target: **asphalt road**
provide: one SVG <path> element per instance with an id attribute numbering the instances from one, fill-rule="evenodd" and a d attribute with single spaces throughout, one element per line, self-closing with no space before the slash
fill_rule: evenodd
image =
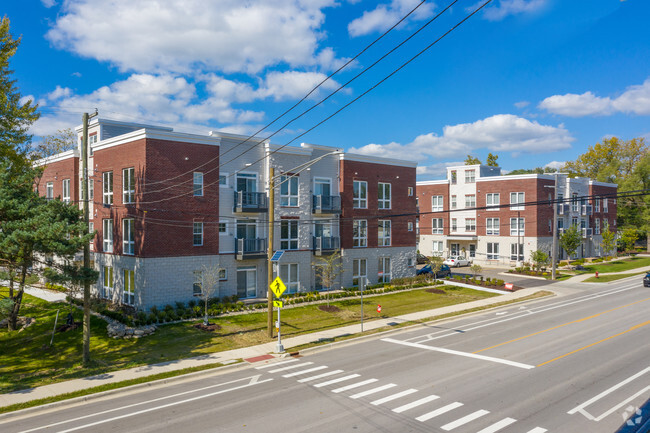
<path id="1" fill-rule="evenodd" d="M 644 423 L 650 414 L 636 412 L 650 397 L 650 291 L 634 279 L 610 284 L 583 284 L 571 295 L 509 307 L 387 335 L 378 338 L 267 364 L 254 364 L 249 368 L 118 394 L 70 406 L 63 406 L 0 419 L 0 432 L 282 432 L 443 432 L 474 433 L 615 432 L 633 414 L 632 422 Z"/>

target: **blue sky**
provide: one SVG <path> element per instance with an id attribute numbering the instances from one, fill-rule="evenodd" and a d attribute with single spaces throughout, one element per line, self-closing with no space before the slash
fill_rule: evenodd
<path id="1" fill-rule="evenodd" d="M 411 40 L 318 107 L 278 132 L 278 128 L 351 79 L 443 10 L 452 0 L 425 1 L 408 19 L 325 84 L 293 112 L 260 134 L 263 138 L 277 131 L 271 141 L 278 144 L 309 142 L 367 154 L 418 161 L 419 180 L 442 178 L 446 165 L 461 163 L 469 153 L 484 160 L 488 152 L 496 153 L 504 170 L 560 164 L 574 158 L 605 137 L 650 137 L 650 35 L 647 31 L 650 3 L 646 0 L 495 0 L 431 48 L 366 95 L 317 128 L 296 138 L 380 81 L 468 15 L 482 0 L 460 0 Z M 80 123 L 81 113 L 98 108 L 102 117 L 172 126 L 175 130 L 203 134 L 213 129 L 252 135 L 302 98 L 316 84 L 346 62 L 421 2 L 417 0 L 136 0 L 5 0 L 2 5 L 14 36 L 22 35 L 22 43 L 11 64 L 23 97 L 39 101 L 42 117 L 33 127 L 34 139 Z"/>

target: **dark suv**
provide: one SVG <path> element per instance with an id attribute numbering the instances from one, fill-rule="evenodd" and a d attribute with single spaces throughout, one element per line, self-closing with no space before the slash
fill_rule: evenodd
<path id="1" fill-rule="evenodd" d="M 643 279 L 643 283 L 644 287 L 650 287 L 650 272 L 648 272 Z"/>

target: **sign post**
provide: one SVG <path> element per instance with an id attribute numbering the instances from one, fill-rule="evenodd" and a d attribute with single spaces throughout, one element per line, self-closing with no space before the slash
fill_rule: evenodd
<path id="1" fill-rule="evenodd" d="M 279 301 L 273 301 L 273 306 L 278 308 L 278 319 L 276 323 L 276 327 L 278 339 L 276 350 L 277 353 L 284 353 L 284 348 L 281 342 L 281 310 L 283 306 L 283 302 L 278 300 Z M 271 283 L 270 288 L 274 295 L 279 299 L 286 289 L 285 285 L 279 276 Z"/>

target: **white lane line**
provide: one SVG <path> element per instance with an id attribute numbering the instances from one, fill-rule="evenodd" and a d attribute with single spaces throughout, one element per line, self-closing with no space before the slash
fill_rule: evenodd
<path id="1" fill-rule="evenodd" d="M 542 427 L 537 427 L 526 433 L 543 433 L 547 432 L 547 429 L 541 428 Z"/>
<path id="2" fill-rule="evenodd" d="M 373 383 L 378 381 L 378 379 L 369 379 L 364 381 L 352 384 L 332 390 L 333 393 L 338 393 L 352 389 L 363 386 L 367 384 Z"/>
<path id="3" fill-rule="evenodd" d="M 403 391 L 386 397 L 378 400 L 376 400 L 370 403 L 372 405 L 378 405 L 383 404 L 402 397 L 417 392 L 417 389 L 410 389 Z"/>
<path id="4" fill-rule="evenodd" d="M 600 421 L 615 411 L 619 409 L 625 405 L 639 396 L 644 394 L 648 391 L 650 391 L 650 385 L 621 402 L 604 413 L 594 419 L 594 421 Z"/>
<path id="5" fill-rule="evenodd" d="M 494 424 L 483 429 L 476 433 L 494 433 L 502 429 L 515 422 L 516 422 L 516 419 L 510 418 L 509 417 L 502 420 L 501 420 Z"/>
<path id="6" fill-rule="evenodd" d="M 463 403 L 457 402 L 449 404 L 433 411 L 420 416 L 415 419 L 421 422 L 424 422 L 435 417 L 455 409 L 459 407 L 463 406 Z"/>
<path id="7" fill-rule="evenodd" d="M 396 384 L 389 384 L 385 385 L 375 388 L 355 394 L 349 397 L 352 399 L 356 399 L 382 391 L 397 386 Z"/>
<path id="8" fill-rule="evenodd" d="M 404 405 L 394 409 L 392 411 L 396 413 L 401 413 L 405 411 L 416 407 L 437 399 L 441 397 L 435 395 L 431 395 L 415 401 Z"/>
<path id="9" fill-rule="evenodd" d="M 302 383 L 326 377 L 337 374 L 343 372 L 343 370 L 334 370 L 325 373 L 305 378 L 298 380 L 299 383 Z"/>
<path id="10" fill-rule="evenodd" d="M 354 374 L 350 375 L 339 378 L 324 382 L 320 383 L 314 385 L 314 387 L 318 388 L 332 384 L 338 383 L 343 381 L 352 379 L 360 376 L 360 374 Z"/>
<path id="11" fill-rule="evenodd" d="M 275 362 L 260 366 L 256 367 L 254 367 L 258 370 L 274 367 L 286 364 L 300 361 L 300 359 L 296 358 L 288 360 L 285 361 Z"/>
<path id="12" fill-rule="evenodd" d="M 320 366 L 312 368 L 305 370 L 303 370 L 296 372 L 283 375 L 282 377 L 287 378 L 312 372 L 322 370 L 327 368 L 327 366 Z"/>
<path id="13" fill-rule="evenodd" d="M 480 410 L 454 421 L 444 425 L 441 428 L 442 430 L 449 431 L 466 424 L 481 417 L 490 413 L 489 411 L 485 410 Z"/>
<path id="14" fill-rule="evenodd" d="M 308 366 L 313 364 L 313 362 L 305 362 L 300 364 L 292 365 L 272 370 L 269 371 L 269 373 L 275 373 L 284 371 L 300 367 Z"/>
<path id="15" fill-rule="evenodd" d="M 498 363 L 520 368 L 525 369 L 531 369 L 535 368 L 534 366 L 504 359 L 491 357 L 483 355 L 453 350 L 444 348 L 397 340 L 389 338 L 385 338 L 380 341 L 398 344 L 423 349 L 445 353 L 453 355 L 462 356 L 476 359 Z"/>

